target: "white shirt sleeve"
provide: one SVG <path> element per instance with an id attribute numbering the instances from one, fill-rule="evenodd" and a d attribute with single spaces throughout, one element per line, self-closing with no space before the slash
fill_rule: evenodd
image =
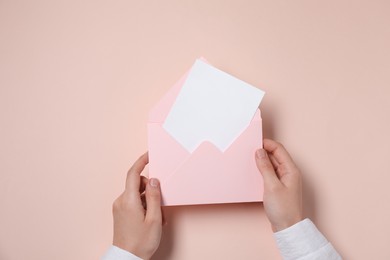
<path id="1" fill-rule="evenodd" d="M 274 233 L 274 235 L 277 245 L 284 260 L 341 260 L 341 257 L 333 247 L 316 227 L 311 220 L 305 219 L 292 226 L 283 230 Z M 115 246 L 111 246 L 101 260 L 142 260 L 142 259 L 129 252 Z"/>
<path id="2" fill-rule="evenodd" d="M 105 255 L 100 259 L 102 260 L 142 260 L 142 259 L 127 251 L 115 246 L 111 246 L 107 251 Z"/>
<path id="3" fill-rule="evenodd" d="M 316 227 L 311 220 L 305 219 L 292 226 L 283 230 L 274 233 L 274 235 L 277 245 L 284 260 L 333 260 L 341 260 L 341 257 L 331 244 Z"/>

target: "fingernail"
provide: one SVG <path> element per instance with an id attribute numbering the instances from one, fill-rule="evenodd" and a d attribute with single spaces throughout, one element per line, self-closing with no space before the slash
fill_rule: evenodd
<path id="1" fill-rule="evenodd" d="M 158 187 L 159 183 L 158 179 L 154 178 L 151 178 L 150 181 L 150 185 L 153 187 Z"/>
<path id="2" fill-rule="evenodd" d="M 256 151 L 256 155 L 258 159 L 261 159 L 266 157 L 266 153 L 264 149 L 259 149 Z"/>

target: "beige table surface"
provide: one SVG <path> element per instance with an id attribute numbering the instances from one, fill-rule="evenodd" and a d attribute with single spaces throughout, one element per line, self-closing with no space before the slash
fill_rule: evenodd
<path id="1" fill-rule="evenodd" d="M 110 244 L 112 237 L 111 203 L 122 191 L 127 170 L 134 160 L 147 149 L 146 121 L 149 109 L 192 64 L 196 57 L 204 56 L 214 65 L 266 91 L 265 99 L 261 105 L 265 136 L 281 141 L 289 150 L 301 169 L 305 180 L 305 211 L 346 259 L 390 259 L 389 241 L 390 225 L 390 182 L 389 159 L 390 135 L 390 1 L 221 1 L 143 1 L 125 0 L 111 1 L 63 0 L 29 1 L 0 0 L 0 260 L 98 259 Z M 153 259 L 191 260 L 206 259 L 280 259 L 261 203 L 248 204 L 178 207 L 166 209 L 168 222 L 160 248 Z"/>

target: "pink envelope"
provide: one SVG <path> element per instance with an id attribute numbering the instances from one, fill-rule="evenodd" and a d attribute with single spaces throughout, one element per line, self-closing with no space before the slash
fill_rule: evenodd
<path id="1" fill-rule="evenodd" d="M 162 194 L 162 202 L 163 206 L 176 205 L 230 203 L 263 201 L 263 179 L 255 164 L 255 151 L 262 146 L 262 121 L 259 109 L 249 125 L 224 153 L 209 142 L 202 143 L 194 152 L 190 153 L 180 144 L 163 128 L 163 124 L 178 94 L 186 79 L 189 72 L 187 72 L 150 111 L 148 123 L 149 167 L 149 177 L 160 179 Z"/>

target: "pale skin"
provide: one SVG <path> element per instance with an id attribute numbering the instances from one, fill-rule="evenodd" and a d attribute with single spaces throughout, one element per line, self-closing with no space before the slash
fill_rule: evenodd
<path id="1" fill-rule="evenodd" d="M 149 180 L 141 175 L 142 171 L 148 163 L 148 154 L 146 153 L 137 160 L 128 172 L 126 182 L 125 191 L 117 198 L 113 204 L 114 228 L 114 234 L 113 245 L 128 251 L 141 258 L 146 260 L 150 259 L 157 249 L 160 243 L 162 231 L 163 220 L 163 216 L 161 208 L 161 194 L 159 181 L 153 178 Z M 270 222 L 273 231 L 277 232 L 287 228 L 297 223 L 303 219 L 302 206 L 302 198 L 301 175 L 293 160 L 285 148 L 279 143 L 269 139 L 264 139 L 263 143 L 264 149 L 260 149 L 256 151 L 255 158 L 257 166 L 264 179 L 264 206 L 266 214 Z"/>
<path id="2" fill-rule="evenodd" d="M 148 163 L 148 154 L 146 153 L 136 161 L 127 174 L 125 190 L 113 203 L 114 231 L 113 245 L 128 251 L 143 259 L 148 260 L 152 256 L 159 246 L 161 237 L 163 220 L 161 208 L 161 195 L 159 181 L 153 178 L 148 180 L 144 177 L 140 175 L 145 167 Z"/>

